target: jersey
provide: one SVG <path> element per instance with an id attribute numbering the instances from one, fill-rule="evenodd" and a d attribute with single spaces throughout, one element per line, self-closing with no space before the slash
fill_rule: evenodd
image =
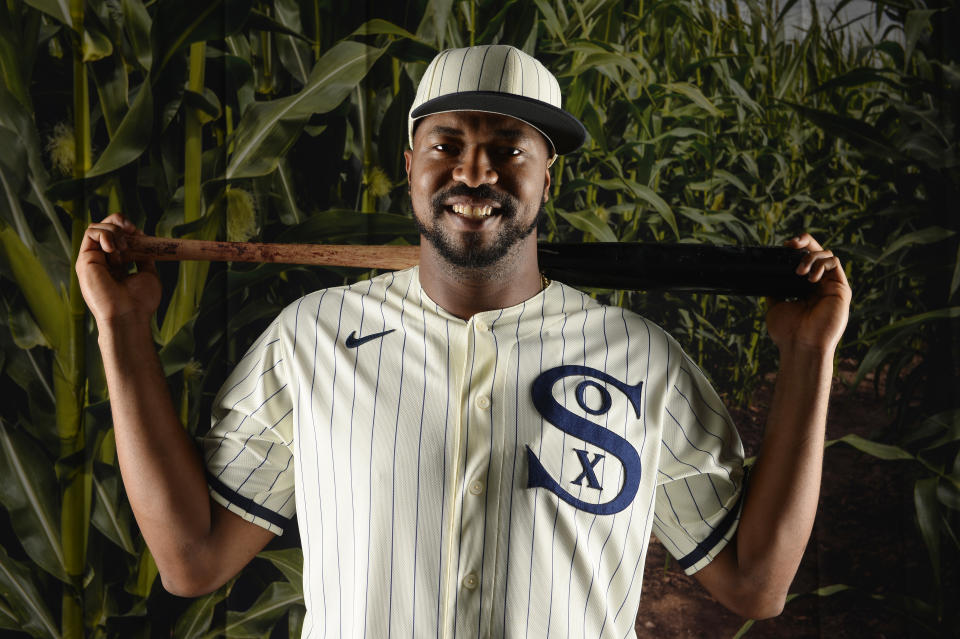
<path id="1" fill-rule="evenodd" d="M 445 311 L 423 292 L 416 268 L 309 294 L 287 307 L 245 354 L 217 396 L 212 429 L 203 441 L 212 498 L 245 519 L 280 534 L 296 512 L 304 558 L 305 637 L 633 637 L 648 540 L 653 532 L 689 574 L 707 565 L 733 536 L 738 521 L 743 475 L 743 448 L 724 407 L 701 372 L 666 332 L 629 310 L 601 305 L 582 292 L 556 282 L 518 306 L 479 313 L 465 321 Z"/>

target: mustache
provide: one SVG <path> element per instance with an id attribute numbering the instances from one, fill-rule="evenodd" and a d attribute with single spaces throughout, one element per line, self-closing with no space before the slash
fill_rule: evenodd
<path id="1" fill-rule="evenodd" d="M 477 187 L 470 187 L 464 184 L 460 183 L 436 193 L 430 201 L 435 215 L 441 215 L 444 207 L 444 202 L 451 197 L 460 196 L 495 202 L 500 205 L 499 214 L 504 217 L 511 217 L 517 210 L 518 200 L 509 194 L 497 191 L 487 184 L 482 184 Z"/>

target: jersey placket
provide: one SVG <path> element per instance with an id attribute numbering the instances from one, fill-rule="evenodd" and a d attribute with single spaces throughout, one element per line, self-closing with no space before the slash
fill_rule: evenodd
<path id="1" fill-rule="evenodd" d="M 493 588 L 496 539 L 487 539 L 488 535 L 495 536 L 499 494 L 500 460 L 502 456 L 502 429 L 494 428 L 495 415 L 502 414 L 502 407 L 497 404 L 498 393 L 494 386 L 497 375 L 498 347 L 487 318 L 475 316 L 466 324 L 464 368 L 457 394 L 460 399 L 458 457 L 456 487 L 458 506 L 451 514 L 455 517 L 453 542 L 457 547 L 450 560 L 457 563 L 451 565 L 450 577 L 455 579 L 448 590 L 454 603 L 454 634 L 460 637 L 486 636 L 489 614 L 484 614 L 484 601 L 490 601 Z"/>

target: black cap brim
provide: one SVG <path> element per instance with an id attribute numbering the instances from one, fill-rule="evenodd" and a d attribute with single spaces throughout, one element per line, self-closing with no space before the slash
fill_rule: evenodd
<path id="1" fill-rule="evenodd" d="M 522 96 L 490 91 L 475 91 L 448 94 L 429 100 L 412 111 L 409 117 L 416 119 L 432 114 L 455 111 L 477 111 L 501 114 L 521 120 L 540 130 L 554 146 L 556 153 L 561 154 L 569 153 L 577 149 L 585 142 L 587 135 L 585 128 L 579 120 L 569 113 L 539 100 Z"/>

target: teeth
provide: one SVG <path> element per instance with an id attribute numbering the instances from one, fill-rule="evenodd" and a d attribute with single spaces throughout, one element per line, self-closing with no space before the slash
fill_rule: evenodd
<path id="1" fill-rule="evenodd" d="M 492 207 L 488 205 L 479 207 L 474 207 L 464 204 L 454 204 L 452 207 L 453 211 L 458 214 L 473 219 L 482 219 L 490 216 L 492 212 Z"/>

